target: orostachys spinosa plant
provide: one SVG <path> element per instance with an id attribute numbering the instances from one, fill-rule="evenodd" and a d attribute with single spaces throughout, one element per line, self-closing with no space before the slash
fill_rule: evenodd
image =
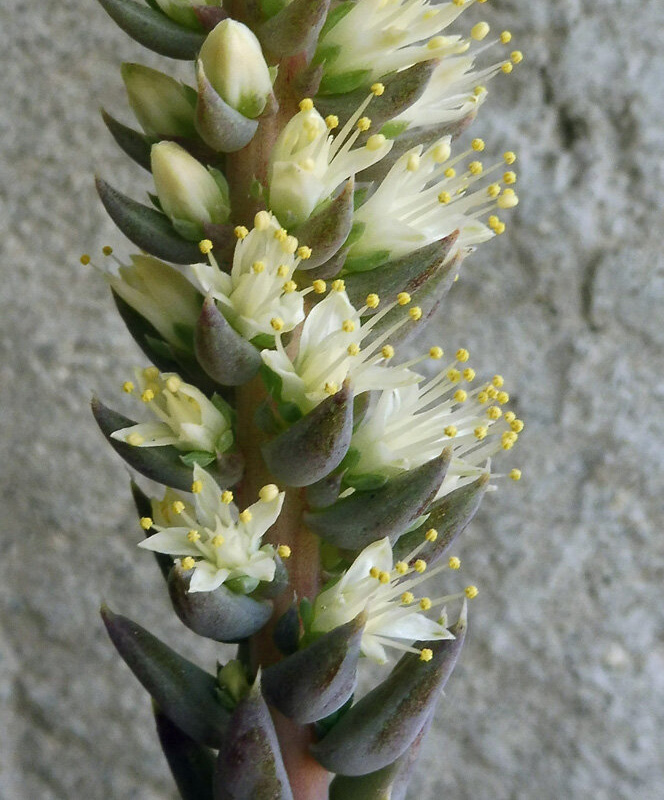
<path id="1" fill-rule="evenodd" d="M 135 62 L 121 66 L 128 99 L 141 131 L 102 113 L 118 146 L 153 177 L 154 190 L 143 204 L 98 178 L 100 200 L 120 230 L 141 251 L 121 259 L 107 246 L 96 265 L 108 283 L 119 312 L 145 357 L 121 387 L 128 396 L 119 412 L 93 399 L 93 415 L 108 441 L 139 477 L 132 486 L 141 551 L 153 551 L 178 618 L 201 637 L 237 645 L 236 658 L 205 671 L 126 617 L 101 609 L 113 645 L 153 699 L 157 734 L 184 800 L 403 800 L 419 746 L 465 641 L 470 602 L 479 591 L 463 574 L 454 546 L 487 492 L 503 478 L 521 478 L 507 457 L 524 425 L 512 411 L 502 375 L 476 375 L 460 330 L 445 347 L 427 340 L 426 323 L 433 318 L 473 249 L 505 231 L 504 213 L 517 205 L 513 151 L 487 157 L 492 147 L 464 133 L 486 100 L 488 82 L 523 60 L 506 30 L 493 37 L 485 21 L 459 19 L 474 0 L 431 3 L 426 0 L 232 0 L 223 8 L 218 0 L 99 0 L 123 31 L 158 54 L 192 62 L 191 85 Z M 357 697 L 358 670 L 375 688 Z M 418 335 L 421 354 L 407 357 L 406 342 Z"/>

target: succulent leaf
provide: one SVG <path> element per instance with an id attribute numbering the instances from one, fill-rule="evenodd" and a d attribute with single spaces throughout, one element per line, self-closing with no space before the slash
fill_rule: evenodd
<path id="1" fill-rule="evenodd" d="M 215 90 L 207 78 L 201 61 L 197 62 L 198 99 L 195 122 L 197 131 L 201 137 L 209 146 L 215 150 L 227 153 L 234 152 L 241 149 L 251 141 L 258 127 L 258 120 L 246 117 L 227 103 Z"/>
<path id="2" fill-rule="evenodd" d="M 215 760 L 213 753 L 207 748 L 199 744 L 186 734 L 165 715 L 157 706 L 153 708 L 159 740 L 182 800 L 213 800 L 213 780 Z"/>
<path id="3" fill-rule="evenodd" d="M 146 170 L 150 171 L 150 153 L 151 143 L 146 135 L 127 126 L 118 121 L 102 108 L 101 113 L 103 121 L 117 144 L 129 157 Z"/>
<path id="4" fill-rule="evenodd" d="M 273 55 L 281 58 L 294 55 L 301 52 L 308 52 L 316 42 L 325 21 L 330 4 L 330 0 L 294 0 L 275 15 L 261 25 L 258 30 L 258 36 L 265 49 Z"/>
<path id="5" fill-rule="evenodd" d="M 299 269 L 305 271 L 319 267 L 332 258 L 339 250 L 347 239 L 353 225 L 354 195 L 354 178 L 351 177 L 336 197 L 330 203 L 314 214 L 294 231 L 300 240 L 313 250 L 310 258 L 299 264 Z"/>

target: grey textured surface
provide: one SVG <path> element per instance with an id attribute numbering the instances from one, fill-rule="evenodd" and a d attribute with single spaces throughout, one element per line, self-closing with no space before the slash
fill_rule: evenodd
<path id="1" fill-rule="evenodd" d="M 664 104 L 663 7 L 659 0 L 604 0 L 599 3 L 498 0 L 480 11 L 496 28 L 510 27 L 527 58 L 511 77 L 493 81 L 491 96 L 474 129 L 496 154 L 510 146 L 519 151 L 520 204 L 504 236 L 481 249 L 450 296 L 439 328 L 444 344 L 469 346 L 478 370 L 504 372 L 527 428 L 515 453 L 525 477 L 488 498 L 459 551 L 482 592 L 473 609 L 470 642 L 426 746 L 412 796 L 421 798 L 651 800 L 664 796 L 664 775 L 657 743 L 664 721 L 662 438 L 664 403 L 662 208 Z M 111 650 L 96 615 L 101 597 L 209 664 L 213 656 L 173 619 L 149 558 L 138 553 L 124 469 L 98 435 L 86 407 L 92 389 L 111 399 L 137 357 L 97 274 L 76 262 L 82 249 L 97 253 L 107 241 L 129 252 L 95 199 L 90 178 L 94 169 L 137 197 L 146 179 L 114 148 L 95 110 L 102 103 L 115 112 L 125 108 L 118 71 L 119 59 L 159 63 L 126 38 L 91 0 L 62 0 L 40 15 L 29 5 L 2 0 L 2 146 L 2 386 L 3 579 L 0 585 L 0 796 L 5 800 L 173 798 L 173 788 L 153 734 L 147 698 Z"/>

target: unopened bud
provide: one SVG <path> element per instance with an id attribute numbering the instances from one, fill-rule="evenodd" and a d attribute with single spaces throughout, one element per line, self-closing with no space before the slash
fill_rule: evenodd
<path id="1" fill-rule="evenodd" d="M 194 90 L 185 86 L 171 77 L 154 69 L 137 64 L 124 63 L 121 70 L 128 97 L 129 103 L 140 125 L 147 135 L 165 137 L 191 137 L 195 135 L 194 120 L 196 97 Z"/>

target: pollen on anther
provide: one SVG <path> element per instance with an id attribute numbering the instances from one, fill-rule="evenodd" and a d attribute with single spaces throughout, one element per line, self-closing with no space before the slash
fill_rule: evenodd
<path id="1" fill-rule="evenodd" d="M 143 530 L 148 530 L 152 527 L 153 523 L 152 518 L 148 516 L 140 517 L 140 525 Z"/>
<path id="2" fill-rule="evenodd" d="M 419 659 L 424 662 L 428 662 L 432 660 L 433 656 L 433 651 L 429 648 L 424 648 L 420 650 L 420 654 Z M 461 0 L 461 3 L 454 3 L 458 5 L 463 4 L 463 0 Z"/>
<path id="3" fill-rule="evenodd" d="M 426 541 L 431 542 L 435 542 L 438 537 L 438 532 L 435 528 L 431 528 L 426 531 L 425 536 Z"/>
<path id="4" fill-rule="evenodd" d="M 194 558 L 187 556 L 181 560 L 181 568 L 186 571 L 190 570 L 194 568 L 196 563 Z"/>
<path id="5" fill-rule="evenodd" d="M 447 377 L 450 382 L 455 383 L 459 382 L 462 376 L 461 372 L 455 368 L 450 368 L 447 372 Z"/>
<path id="6" fill-rule="evenodd" d="M 501 404 L 506 404 L 509 400 L 509 395 L 508 393 L 504 391 L 499 391 L 496 396 L 496 400 Z"/>
<path id="7" fill-rule="evenodd" d="M 406 605 L 410 605 L 415 600 L 414 595 L 409 591 L 405 591 L 401 596 L 401 600 L 402 604 Z"/>
<path id="8" fill-rule="evenodd" d="M 514 50 L 510 55 L 511 60 L 515 64 L 520 64 L 523 59 L 523 53 L 518 50 Z"/>
<path id="9" fill-rule="evenodd" d="M 212 251 L 213 247 L 213 242 L 209 239 L 204 239 L 199 242 L 198 246 L 201 253 L 205 255 Z"/>
<path id="10" fill-rule="evenodd" d="M 512 165 L 516 160 L 516 154 L 512 151 L 506 151 L 503 155 L 504 162 L 508 165 Z"/>
<path id="11" fill-rule="evenodd" d="M 394 356 L 395 352 L 393 346 L 389 345 L 384 345 L 381 350 L 381 355 L 386 359 L 390 359 Z"/>
<path id="12" fill-rule="evenodd" d="M 427 566 L 426 561 L 422 559 L 417 559 L 413 565 L 414 570 L 420 574 L 426 571 Z"/>
<path id="13" fill-rule="evenodd" d="M 457 434 L 457 430 L 456 426 L 452 425 L 449 425 L 444 428 L 444 432 L 446 436 L 452 438 L 456 436 Z"/>
<path id="14" fill-rule="evenodd" d="M 485 426 L 477 426 L 474 430 L 474 436 L 481 442 L 486 436 L 488 432 L 488 428 Z"/>
<path id="15" fill-rule="evenodd" d="M 514 480 L 515 481 L 519 481 L 521 478 L 522 474 L 521 470 L 517 468 L 512 468 L 514 469 L 510 470 L 509 475 L 510 479 Z"/>
<path id="16" fill-rule="evenodd" d="M 243 523 L 247 523 L 251 521 L 253 516 L 249 509 L 246 509 L 239 513 L 239 520 Z"/>
<path id="17" fill-rule="evenodd" d="M 508 411 L 504 413 L 504 418 L 506 422 L 511 423 L 516 420 L 516 414 L 512 411 Z"/>
<path id="18" fill-rule="evenodd" d="M 171 508 L 172 512 L 179 515 L 185 510 L 185 505 L 181 500 L 177 500 L 172 503 Z"/>
<path id="19" fill-rule="evenodd" d="M 329 114 L 325 119 L 325 122 L 328 129 L 332 130 L 339 126 L 339 117 L 333 114 Z"/>
<path id="20" fill-rule="evenodd" d="M 105 245 L 102 249 L 102 252 L 104 256 L 110 256 L 113 252 L 113 248 L 109 245 Z"/>
<path id="21" fill-rule="evenodd" d="M 265 269 L 265 263 L 262 261 L 255 261 L 252 266 L 252 269 L 254 273 L 258 274 L 262 273 Z"/>
<path id="22" fill-rule="evenodd" d="M 135 387 L 132 381 L 125 381 L 122 386 L 122 389 L 124 393 L 131 394 L 134 390 Z"/>
<path id="23" fill-rule="evenodd" d="M 483 170 L 483 164 L 479 161 L 474 161 L 469 163 L 468 167 L 469 171 L 472 175 L 478 175 L 482 174 Z"/>
<path id="24" fill-rule="evenodd" d="M 442 348 L 438 346 L 432 346 L 429 351 L 429 357 L 435 360 L 438 360 L 442 358 L 444 354 L 444 352 Z"/>
<path id="25" fill-rule="evenodd" d="M 309 259 L 312 255 L 312 251 L 310 247 L 304 245 L 297 248 L 297 255 L 300 259 L 305 260 Z"/>
<path id="26" fill-rule="evenodd" d="M 345 281 L 342 279 L 337 279 L 333 281 L 332 285 L 332 289 L 335 291 L 340 292 L 345 291 Z"/>
<path id="27" fill-rule="evenodd" d="M 453 556 L 448 559 L 448 567 L 453 570 L 458 570 L 461 566 L 461 560 L 457 557 Z"/>
<path id="28" fill-rule="evenodd" d="M 415 306 L 410 308 L 408 313 L 410 317 L 413 321 L 417 321 L 421 319 L 423 313 L 421 308 L 419 306 Z"/>
<path id="29" fill-rule="evenodd" d="M 225 490 L 221 495 L 221 502 L 227 505 L 230 504 L 233 500 L 233 495 L 232 491 L 228 490 Z"/>
<path id="30" fill-rule="evenodd" d="M 342 330 L 347 333 L 350 333 L 354 331 L 356 326 L 354 321 L 350 319 L 345 319 L 342 324 Z"/>
<path id="31" fill-rule="evenodd" d="M 82 254 L 79 259 L 81 264 L 85 266 L 89 265 L 91 261 L 91 258 L 89 254 Z"/>
<path id="32" fill-rule="evenodd" d="M 241 225 L 234 228 L 234 234 L 238 240 L 243 240 L 248 236 L 249 230 L 244 226 Z"/>
<path id="33" fill-rule="evenodd" d="M 504 182 L 508 185 L 512 185 L 516 182 L 517 178 L 515 171 L 506 171 L 503 175 Z"/>
<path id="34" fill-rule="evenodd" d="M 468 396 L 466 391 L 462 389 L 458 389 L 454 394 L 453 397 L 456 402 L 461 403 L 465 402 Z"/>
<path id="35" fill-rule="evenodd" d="M 510 31 L 506 30 L 500 34 L 500 39 L 501 43 L 506 44 L 510 42 L 512 38 L 512 35 Z"/>
<path id="36" fill-rule="evenodd" d="M 200 535 L 198 531 L 193 529 L 187 533 L 187 539 L 190 543 L 194 543 L 200 540 Z"/>
<path id="37" fill-rule="evenodd" d="M 488 186 L 486 190 L 489 197 L 493 198 L 497 197 L 500 193 L 500 184 L 494 183 Z M 492 222 L 489 222 L 490 227 Z"/>
<path id="38" fill-rule="evenodd" d="M 201 493 L 203 489 L 203 482 L 200 480 L 196 480 L 192 483 L 191 488 L 191 492 L 195 494 Z"/>
<path id="39" fill-rule="evenodd" d="M 390 581 L 390 573 L 386 571 L 380 571 L 379 576 L 378 574 L 378 579 L 381 584 L 388 584 Z"/>
<path id="40" fill-rule="evenodd" d="M 385 87 L 383 83 L 375 82 L 370 88 L 373 95 L 377 97 L 381 96 L 385 92 Z"/>
<path id="41" fill-rule="evenodd" d="M 287 545 L 279 545 L 277 548 L 277 554 L 283 559 L 289 559 L 292 553 L 291 548 Z"/>
<path id="42" fill-rule="evenodd" d="M 318 279 L 313 281 L 312 286 L 313 289 L 316 294 L 322 294 L 326 292 L 327 286 L 325 280 Z"/>
<path id="43" fill-rule="evenodd" d="M 456 353 L 456 360 L 460 362 L 467 362 L 470 356 L 470 354 L 468 350 L 464 348 L 459 348 Z"/>
<path id="44" fill-rule="evenodd" d="M 365 302 L 368 307 L 373 309 L 377 308 L 380 302 L 379 294 L 374 293 L 370 293 L 366 298 Z"/>
<path id="45" fill-rule="evenodd" d="M 324 391 L 329 395 L 333 395 L 337 393 L 338 387 L 336 383 L 332 382 L 326 382 L 324 386 Z"/>
<path id="46" fill-rule="evenodd" d="M 504 189 L 502 195 L 497 200 L 498 207 L 502 209 L 509 209 L 514 207 L 518 204 L 519 200 L 514 190 L 510 188 Z"/>
<path id="47" fill-rule="evenodd" d="M 154 399 L 155 395 L 154 391 L 151 389 L 145 389 L 141 395 L 141 400 L 145 403 L 149 403 Z"/>
<path id="48" fill-rule="evenodd" d="M 520 433 L 524 427 L 524 422 L 519 419 L 514 419 L 510 424 L 512 431 L 516 433 Z"/>
<path id="49" fill-rule="evenodd" d="M 211 543 L 213 547 L 218 548 L 222 546 L 225 540 L 223 536 L 224 535 L 218 534 L 211 539 Z"/>
<path id="50" fill-rule="evenodd" d="M 299 106 L 300 111 L 309 111 L 314 108 L 314 104 L 312 98 L 305 98 L 300 101 Z"/>
<path id="51" fill-rule="evenodd" d="M 445 177 L 450 178 L 454 178 L 456 175 L 456 170 L 451 167 L 446 169 L 444 173 Z"/>
<path id="52" fill-rule="evenodd" d="M 513 70 L 513 66 L 511 62 L 504 62 L 501 67 L 501 71 L 506 74 L 510 74 Z"/>
<path id="53" fill-rule="evenodd" d="M 282 289 L 284 293 L 289 294 L 295 292 L 297 288 L 297 284 L 292 279 L 283 284 Z"/>
<path id="54" fill-rule="evenodd" d="M 371 127 L 371 119 L 365 116 L 360 118 L 357 123 L 357 127 L 360 131 L 365 132 Z"/>
<path id="55" fill-rule="evenodd" d="M 347 351 L 348 355 L 352 356 L 356 356 L 360 353 L 360 348 L 358 344 L 356 343 L 352 343 L 348 346 Z"/>
<path id="56" fill-rule="evenodd" d="M 468 599 L 473 599 L 478 595 L 479 591 L 477 587 L 473 585 L 469 585 L 464 589 L 464 593 Z"/>
<path id="57" fill-rule="evenodd" d="M 395 571 L 400 575 L 405 575 L 408 571 L 408 564 L 403 561 L 398 561 L 395 565 Z"/>
<path id="58" fill-rule="evenodd" d="M 171 393 L 175 393 L 181 388 L 182 382 L 179 377 L 172 375 L 166 381 L 166 387 Z"/>
<path id="59" fill-rule="evenodd" d="M 494 421 L 499 419 L 502 414 L 502 410 L 497 406 L 491 406 L 487 411 L 487 416 Z"/>
<path id="60" fill-rule="evenodd" d="M 442 204 L 447 204 L 451 201 L 452 197 L 450 193 L 446 191 L 441 191 L 437 197 L 438 201 Z"/>
<path id="61" fill-rule="evenodd" d="M 479 138 L 474 138 L 471 144 L 472 149 L 478 152 L 482 152 L 485 148 L 485 143 L 483 139 Z"/>
<path id="62" fill-rule="evenodd" d="M 284 320 L 278 317 L 273 317 L 270 322 L 271 327 L 276 331 L 281 331 L 284 326 Z"/>
<path id="63" fill-rule="evenodd" d="M 422 597 L 419 603 L 420 608 L 424 611 L 428 611 L 432 606 L 432 603 L 429 597 Z"/>

